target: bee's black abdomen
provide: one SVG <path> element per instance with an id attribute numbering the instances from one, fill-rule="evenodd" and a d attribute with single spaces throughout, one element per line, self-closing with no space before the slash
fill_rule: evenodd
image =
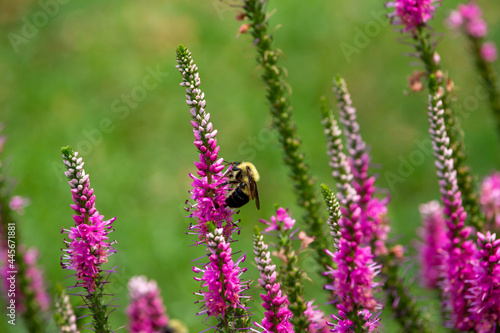
<path id="1" fill-rule="evenodd" d="M 239 186 L 233 191 L 232 191 L 230 195 L 227 197 L 225 201 L 227 205 L 228 206 L 232 208 L 237 208 L 241 207 L 247 203 L 249 202 L 249 196 L 244 193 Z"/>

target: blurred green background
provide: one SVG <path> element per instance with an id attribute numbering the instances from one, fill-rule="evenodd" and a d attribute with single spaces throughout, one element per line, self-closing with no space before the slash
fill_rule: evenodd
<path id="1" fill-rule="evenodd" d="M 126 324 L 125 310 L 128 301 L 126 283 L 131 276 L 142 274 L 158 281 L 170 317 L 184 320 L 193 333 L 202 330 L 204 317 L 195 317 L 198 283 L 192 279 L 192 260 L 201 256 L 204 249 L 190 246 L 195 238 L 184 234 L 189 223 L 183 208 L 191 184 L 187 173 L 196 171 L 193 162 L 197 157 L 180 75 L 175 67 L 175 48 L 182 43 L 189 47 L 200 69 L 202 84 L 221 148 L 221 156 L 230 161 L 250 160 L 258 167 L 262 180 L 259 184 L 261 211 L 251 204 L 240 209 L 243 231 L 235 248 L 249 254 L 243 266 L 250 268 L 248 278 L 255 279 L 250 231 L 260 218 L 269 219 L 275 203 L 290 208 L 299 221 L 303 212 L 297 207 L 274 133 L 270 129 L 270 118 L 250 36 L 236 34 L 241 23 L 234 20 L 236 0 L 184 1 L 59 1 L 12 1 L 1 0 L 0 5 L 0 95 L 1 117 L 8 139 L 4 151 L 4 162 L 17 185 L 12 193 L 29 197 L 32 203 L 19 218 L 18 229 L 24 243 L 41 249 L 40 262 L 52 293 L 57 280 L 69 287 L 75 281 L 58 265 L 64 236 L 59 231 L 73 225 L 70 192 L 63 171 L 60 148 L 69 144 L 80 151 L 97 197 L 96 208 L 108 218 L 118 216 L 111 237 L 117 240 L 116 253 L 106 267 L 118 266 L 118 273 L 112 276 L 111 291 L 117 295 L 120 308 L 111 316 L 114 329 Z M 282 25 L 275 32 L 276 45 L 286 54 L 282 63 L 287 68 L 297 126 L 311 171 L 317 180 L 333 187 L 319 114 L 319 97 L 325 94 L 332 103 L 331 80 L 337 72 L 346 79 L 356 107 L 363 136 L 370 146 L 375 172 L 379 174 L 378 187 L 391 194 L 389 213 L 392 224 L 391 238 L 407 246 L 411 258 L 415 259 L 414 243 L 420 222 L 418 205 L 439 197 L 431 152 L 418 146 L 428 138 L 425 93 L 407 93 L 406 76 L 420 68 L 408 53 L 414 49 L 398 41 L 401 37 L 387 22 L 382 1 L 367 0 L 339 1 L 294 1 L 276 0 L 269 3 L 269 11 L 277 9 L 271 20 L 272 25 Z M 431 26 L 444 37 L 438 46 L 443 65 L 456 85 L 456 105 L 468 112 L 461 122 L 473 170 L 480 178 L 500 166 L 499 141 L 487 101 L 476 98 L 478 79 L 463 37 L 450 32 L 443 25 L 444 18 L 459 1 L 445 1 Z M 499 3 L 493 0 L 479 2 L 490 28 L 489 38 L 500 44 Z M 304 261 L 312 281 L 306 283 L 307 295 L 323 303 L 322 280 L 314 273 L 315 267 L 309 257 Z M 2 318 L 0 331 L 17 332 L 20 328 L 11 329 Z M 387 319 L 384 324 L 387 332 L 397 330 Z M 255 305 L 256 321 L 261 319 L 262 310 Z M 400 175 L 400 181 L 390 180 L 392 175 Z M 145 78 L 156 71 L 156 80 Z M 430 295 L 424 295 L 420 298 L 424 304 Z"/>

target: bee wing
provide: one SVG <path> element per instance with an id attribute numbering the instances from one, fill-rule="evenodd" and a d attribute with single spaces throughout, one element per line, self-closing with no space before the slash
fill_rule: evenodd
<path id="1" fill-rule="evenodd" d="M 259 199 L 257 186 L 255 181 L 253 178 L 250 168 L 247 165 L 246 170 L 247 168 L 248 179 L 250 190 L 251 195 L 253 199 L 255 199 L 256 206 L 259 211 L 260 209 L 260 203 Z"/>

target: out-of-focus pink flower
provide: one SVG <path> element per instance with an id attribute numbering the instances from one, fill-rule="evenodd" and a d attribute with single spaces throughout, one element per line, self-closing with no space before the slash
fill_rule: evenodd
<path id="1" fill-rule="evenodd" d="M 489 62 L 494 62 L 497 60 L 498 56 L 497 48 L 494 42 L 486 42 L 481 46 L 480 53 L 481 57 L 484 61 Z"/>
<path id="2" fill-rule="evenodd" d="M 314 300 L 307 303 L 307 308 L 304 313 L 310 323 L 307 329 L 307 333 L 325 333 L 329 332 L 328 320 L 323 312 L 319 308 L 318 310 L 316 305 L 313 306 Z"/>
<path id="3" fill-rule="evenodd" d="M 500 227 L 500 172 L 496 172 L 491 175 L 483 180 L 481 187 L 480 199 L 480 203 L 485 214 L 487 222 L 489 222 L 491 226 Z"/>
<path id="4" fill-rule="evenodd" d="M 463 18 L 467 20 L 473 20 L 481 17 L 482 16 L 482 12 L 478 5 L 474 2 L 472 1 L 467 4 L 460 4 L 458 7 L 458 11 Z"/>
<path id="5" fill-rule="evenodd" d="M 446 21 L 447 24 L 449 28 L 454 29 L 458 28 L 462 25 L 464 20 L 462 15 L 459 11 L 455 10 L 451 12 Z"/>
<path id="6" fill-rule="evenodd" d="M 423 226 L 421 229 L 421 234 L 422 242 L 420 250 L 420 260 L 421 274 L 424 286 L 428 288 L 437 288 L 439 279 L 442 277 L 445 257 L 443 252 L 447 242 L 445 218 L 444 217 L 443 208 L 437 201 L 433 201 L 420 206 L 420 211 L 423 221 Z"/>
<path id="7" fill-rule="evenodd" d="M 485 21 L 483 19 L 479 18 L 477 19 L 471 20 L 466 23 L 466 29 L 467 33 L 473 37 L 477 38 L 481 38 L 486 36 L 488 31 L 487 25 Z"/>
<path id="8" fill-rule="evenodd" d="M 17 212 L 17 213 L 21 215 L 24 214 L 24 208 L 28 206 L 30 204 L 30 200 L 26 198 L 19 196 L 13 196 L 10 201 L 9 204 L 10 209 Z"/>
<path id="9" fill-rule="evenodd" d="M 168 318 L 166 314 L 166 309 L 163 303 L 156 281 L 152 280 L 148 281 L 145 276 L 135 276 L 130 279 L 128 286 L 130 297 L 130 304 L 127 309 L 128 323 L 129 331 L 133 333 L 152 332 L 152 333 L 163 332 L 168 323 Z"/>

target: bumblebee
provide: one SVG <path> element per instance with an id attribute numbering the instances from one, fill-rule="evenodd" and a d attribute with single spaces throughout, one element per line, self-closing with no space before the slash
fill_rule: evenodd
<path id="1" fill-rule="evenodd" d="M 260 209 L 260 204 L 256 182 L 260 179 L 259 173 L 253 164 L 249 162 L 232 162 L 230 167 L 226 172 L 228 175 L 228 181 L 224 183 L 224 186 L 228 184 L 232 186 L 231 190 L 226 197 L 225 202 L 228 207 L 235 208 L 241 207 L 251 200 L 255 199 L 257 209 Z"/>

